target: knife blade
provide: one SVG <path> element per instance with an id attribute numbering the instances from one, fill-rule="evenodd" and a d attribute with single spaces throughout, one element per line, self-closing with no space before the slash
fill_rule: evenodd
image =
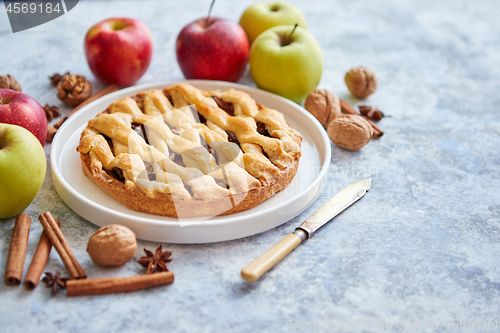
<path id="1" fill-rule="evenodd" d="M 277 244 L 244 268 L 241 272 L 242 278 L 248 282 L 252 282 L 258 279 L 300 244 L 309 238 L 320 228 L 361 198 L 370 188 L 372 178 L 367 178 L 352 183 L 344 188 L 336 194 L 314 213 L 305 220 L 300 226 L 296 228 L 294 233 L 290 234 Z"/>

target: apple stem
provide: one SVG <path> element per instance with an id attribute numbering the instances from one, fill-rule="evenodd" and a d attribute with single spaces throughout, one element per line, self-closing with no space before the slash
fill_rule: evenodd
<path id="1" fill-rule="evenodd" d="M 210 26 L 209 25 L 209 20 L 212 9 L 214 4 L 216 0 L 212 0 L 211 4 L 209 8 L 209 10 L 206 21 L 206 27 Z"/>
<path id="2" fill-rule="evenodd" d="M 287 37 L 287 41 L 285 45 L 289 45 L 291 42 L 292 36 L 298 25 L 298 24 L 297 22 L 294 26 L 294 27 L 290 33 Z"/>

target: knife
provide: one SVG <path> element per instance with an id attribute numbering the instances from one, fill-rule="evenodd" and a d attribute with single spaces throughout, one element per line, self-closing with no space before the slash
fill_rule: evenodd
<path id="1" fill-rule="evenodd" d="M 242 278 L 248 282 L 252 282 L 258 279 L 294 249 L 304 241 L 311 237 L 313 233 L 328 222 L 361 198 L 370 188 L 371 178 L 361 180 L 357 181 L 345 187 L 331 198 L 325 204 L 309 217 L 296 229 L 294 233 L 290 234 L 277 244 L 244 268 L 241 272 Z"/>

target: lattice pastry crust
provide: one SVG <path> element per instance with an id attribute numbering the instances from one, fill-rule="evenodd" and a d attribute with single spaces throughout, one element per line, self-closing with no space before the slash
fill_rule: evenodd
<path id="1" fill-rule="evenodd" d="M 186 217 L 210 215 L 227 215 L 252 208 L 286 187 L 292 180 L 296 172 L 301 154 L 301 135 L 287 124 L 282 113 L 257 104 L 247 93 L 232 89 L 225 91 L 204 91 L 187 84 L 178 84 L 161 90 L 154 89 L 115 101 L 103 112 L 90 121 L 82 133 L 78 148 L 84 173 L 104 191 L 129 208 L 141 212 L 172 217 Z"/>

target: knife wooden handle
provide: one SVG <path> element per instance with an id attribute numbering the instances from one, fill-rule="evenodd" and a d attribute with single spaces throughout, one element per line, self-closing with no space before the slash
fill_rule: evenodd
<path id="1" fill-rule="evenodd" d="M 273 247 L 259 257 L 247 266 L 241 271 L 241 275 L 243 279 L 249 282 L 257 281 L 261 276 L 265 273 L 294 249 L 299 245 L 302 241 L 300 237 L 294 234 L 290 234 Z"/>

